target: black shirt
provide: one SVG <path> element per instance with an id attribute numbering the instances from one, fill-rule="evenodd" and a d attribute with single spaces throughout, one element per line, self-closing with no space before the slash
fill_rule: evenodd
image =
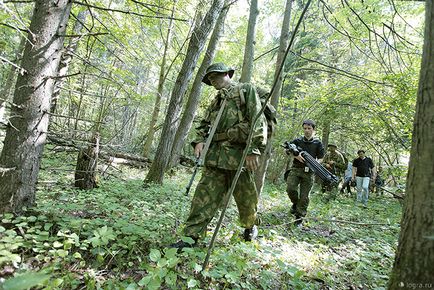
<path id="1" fill-rule="evenodd" d="M 322 143 L 319 139 L 312 139 L 308 140 L 304 136 L 293 140 L 291 143 L 292 143 L 299 147 L 310 154 L 313 158 L 320 159 L 324 157 L 325 152 L 324 147 Z M 306 165 L 307 164 L 303 163 L 294 158 L 293 167 L 305 167 Z"/>
<path id="2" fill-rule="evenodd" d="M 363 159 L 359 158 L 354 159 L 353 163 L 353 167 L 357 167 L 356 176 L 363 177 L 370 177 L 371 175 L 371 169 L 375 167 L 374 166 L 372 159 L 368 157 L 366 157 Z"/>

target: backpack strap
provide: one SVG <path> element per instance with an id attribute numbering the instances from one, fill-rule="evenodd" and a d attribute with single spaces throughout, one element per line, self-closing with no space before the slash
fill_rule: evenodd
<path id="1" fill-rule="evenodd" d="M 243 84 L 239 84 L 238 86 L 237 84 L 239 94 L 239 98 L 235 97 L 235 102 L 238 109 L 238 118 L 240 123 L 244 120 L 243 113 L 242 115 L 242 110 L 241 108 L 243 104 L 244 106 L 246 102 L 245 97 L 245 90 L 242 88 Z"/>

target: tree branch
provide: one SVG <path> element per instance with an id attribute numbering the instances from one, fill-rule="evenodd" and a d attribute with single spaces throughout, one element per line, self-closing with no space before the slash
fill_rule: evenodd
<path id="1" fill-rule="evenodd" d="M 4 61 L 4 62 L 8 63 L 18 69 L 20 74 L 23 75 L 28 72 L 23 68 L 17 65 L 5 58 L 1 56 L 0 55 L 0 60 Z"/>
<path id="2" fill-rule="evenodd" d="M 342 74 L 357 80 L 363 80 L 369 82 L 387 86 L 392 86 L 382 82 L 375 81 L 373 80 L 367 79 L 363 77 L 335 67 L 333 66 L 328 65 L 315 60 L 309 59 L 298 54 L 292 51 L 291 52 L 292 54 L 300 58 L 320 65 L 331 69 L 335 71 L 341 72 Z M 311 70 L 308 68 L 301 68 L 304 70 Z M 329 72 L 331 71 L 327 71 L 325 72 Z"/>
<path id="3" fill-rule="evenodd" d="M 180 21 L 187 22 L 187 20 L 178 18 L 173 18 L 169 16 L 156 16 L 144 15 L 136 12 L 130 11 L 126 11 L 118 9 L 107 8 L 84 3 L 78 1 L 74 1 L 74 3 L 79 5 L 88 7 L 89 8 L 93 8 L 99 10 L 113 12 L 121 13 L 125 14 L 134 15 L 142 17 L 150 18 L 163 19 L 170 19 Z"/>

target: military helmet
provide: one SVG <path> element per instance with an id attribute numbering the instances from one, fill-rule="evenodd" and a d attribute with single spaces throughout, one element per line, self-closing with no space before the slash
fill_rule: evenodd
<path id="1" fill-rule="evenodd" d="M 329 147 L 333 147 L 337 149 L 337 145 L 333 143 L 330 143 L 326 146 Z"/>
<path id="2" fill-rule="evenodd" d="M 228 67 L 223 63 L 214 63 L 207 68 L 206 73 L 201 81 L 208 85 L 211 85 L 211 83 L 208 78 L 209 74 L 215 72 L 224 73 L 228 73 L 228 74 L 231 79 L 234 73 L 234 69 Z"/>

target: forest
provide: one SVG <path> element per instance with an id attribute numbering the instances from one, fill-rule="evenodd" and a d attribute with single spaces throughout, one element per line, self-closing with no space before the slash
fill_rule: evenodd
<path id="1" fill-rule="evenodd" d="M 0 289 L 389 289 L 434 289 L 434 153 L 434 9 L 432 0 L 285 0 L 0 0 Z M 203 172 L 207 169 L 195 155 L 196 129 L 215 102 L 216 88 L 203 82 L 212 63 L 224 63 L 234 71 L 231 81 L 252 84 L 258 93 L 265 91 L 262 110 L 269 104 L 275 108 L 276 122 L 263 150 L 253 182 L 258 194 L 258 237 L 250 242 L 244 240 L 238 201 L 232 198 L 232 187 L 199 242 L 183 234 L 196 189 Z M 307 119 L 316 121 L 315 134 L 327 150 L 333 144 L 352 163 L 360 149 L 365 151 L 384 181 L 381 187 L 371 188 L 367 207 L 356 202 L 357 187 L 351 186 L 352 194 L 339 193 L 330 200 L 322 190 L 321 180 L 316 178 L 310 193 L 309 206 L 301 227 L 295 226 L 285 174 L 293 159 L 281 145 L 304 134 L 302 123 Z M 169 246 L 179 239 L 190 246 L 179 249 Z M 236 176 L 242 170 L 247 150 L 240 151 L 241 161 Z"/>

